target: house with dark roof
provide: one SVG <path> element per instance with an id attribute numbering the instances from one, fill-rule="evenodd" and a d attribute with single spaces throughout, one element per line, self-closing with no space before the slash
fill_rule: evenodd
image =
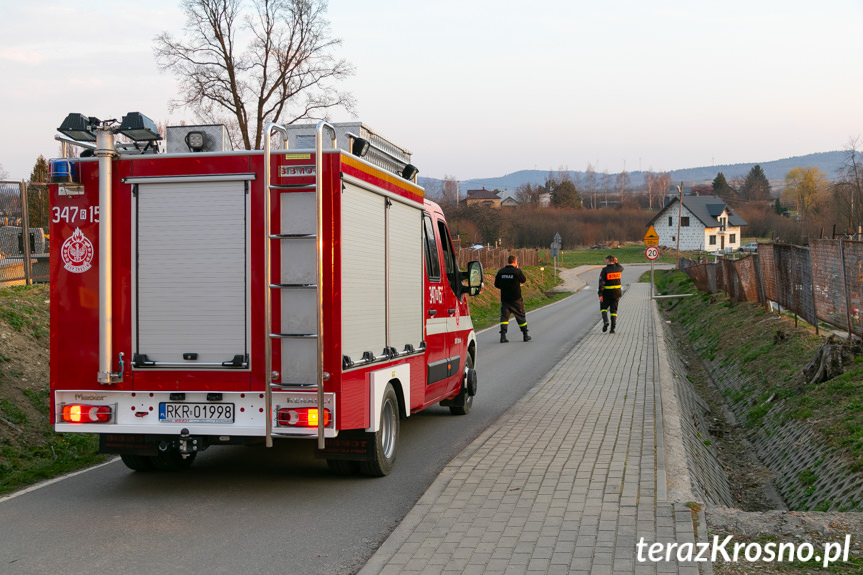
<path id="1" fill-rule="evenodd" d="M 659 237 L 659 245 L 674 248 L 678 247 L 678 233 L 679 235 L 679 250 L 685 251 L 729 252 L 737 250 L 741 244 L 742 227 L 749 224 L 721 199 L 715 196 L 700 196 L 688 195 L 682 197 L 682 207 L 680 197 L 671 197 L 664 207 L 648 224 L 653 226 Z"/>
<path id="2" fill-rule="evenodd" d="M 468 190 L 466 199 L 465 201 L 467 206 L 478 205 L 499 209 L 501 206 L 501 198 L 497 192 L 484 189 L 478 190 Z"/>

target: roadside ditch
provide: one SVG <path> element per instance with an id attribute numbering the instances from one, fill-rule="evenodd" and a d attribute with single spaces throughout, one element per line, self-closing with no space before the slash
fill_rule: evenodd
<path id="1" fill-rule="evenodd" d="M 764 374 L 782 379 L 782 371 L 765 363 L 754 375 L 751 364 L 741 366 L 740 360 L 722 352 L 723 345 L 715 345 L 717 337 L 702 330 L 691 316 L 701 314 L 721 324 L 721 313 L 716 297 L 695 297 L 678 311 L 675 301 L 662 302 L 663 328 L 681 419 L 680 425 L 694 496 L 705 505 L 705 517 L 711 537 L 733 535 L 736 541 L 763 542 L 768 540 L 819 543 L 840 541 L 850 533 L 852 561 L 832 565 L 833 573 L 863 573 L 863 474 L 854 470 L 855 462 L 846 451 L 836 449 L 821 435 L 818 417 L 800 418 L 792 393 L 764 393 Z M 773 340 L 772 345 L 783 345 L 777 338 L 796 329 L 792 320 L 775 314 L 760 318 L 750 326 L 734 323 L 734 328 L 721 337 L 728 346 L 747 344 L 747 337 Z M 780 573 L 804 573 L 813 565 L 742 562 L 712 564 L 714 574 Z M 693 311 L 693 305 L 714 306 L 710 311 Z M 847 397 L 849 409 L 857 409 L 855 398 Z M 804 365 L 811 357 L 798 357 L 796 361 Z"/>

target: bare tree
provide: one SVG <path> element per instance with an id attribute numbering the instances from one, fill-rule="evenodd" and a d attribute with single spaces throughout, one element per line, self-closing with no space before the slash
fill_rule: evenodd
<path id="1" fill-rule="evenodd" d="M 840 180 L 839 184 L 843 190 L 847 192 L 848 204 L 846 208 L 849 224 L 849 229 L 853 230 L 855 226 L 863 222 L 863 159 L 861 155 L 859 138 L 850 138 L 845 147 L 843 165 L 840 169 Z"/>
<path id="2" fill-rule="evenodd" d="M 522 206 L 532 206 L 536 207 L 540 205 L 540 201 L 545 189 L 542 185 L 532 185 L 529 181 L 518 186 L 515 195 L 516 198 Z"/>
<path id="3" fill-rule="evenodd" d="M 329 23 L 324 16 L 328 4 L 323 0 L 182 0 L 187 20 L 183 37 L 177 38 L 165 32 L 156 37 L 154 51 L 157 62 L 162 70 L 169 71 L 179 79 L 180 97 L 170 103 L 172 110 L 182 107 L 190 108 L 201 121 L 227 124 L 236 148 L 256 149 L 261 147 L 265 123 L 272 121 L 289 124 L 302 119 L 326 119 L 331 108 L 341 107 L 353 114 L 355 101 L 351 94 L 337 90 L 334 83 L 353 74 L 353 66 L 343 59 L 336 59 L 332 53 L 341 41 L 330 37 Z M 245 48 L 238 46 L 243 41 L 248 42 Z"/>
<path id="4" fill-rule="evenodd" d="M 612 178 L 607 169 L 603 170 L 601 178 L 601 185 L 603 192 L 604 198 L 603 203 L 606 208 L 608 205 L 608 193 L 611 188 L 611 182 Z"/>
<path id="5" fill-rule="evenodd" d="M 629 191 L 631 179 L 627 172 L 625 170 L 616 175 L 615 182 L 616 188 L 619 193 L 622 200 L 625 193 Z"/>
<path id="6" fill-rule="evenodd" d="M 2 164 L 0 164 L 0 180 L 5 180 L 9 178 L 9 174 L 8 173 L 4 168 Z"/>
<path id="7" fill-rule="evenodd" d="M 596 190 L 597 192 L 597 177 L 596 172 L 592 164 L 588 163 L 585 174 L 584 183 L 587 195 L 592 199 L 592 208 L 597 210 Z"/>
<path id="8" fill-rule="evenodd" d="M 445 174 L 441 184 L 442 206 L 446 209 L 452 209 L 459 205 L 459 183 L 455 176 Z"/>
<path id="9" fill-rule="evenodd" d="M 652 211 L 654 204 L 654 198 L 662 198 L 666 194 L 670 181 L 670 175 L 668 172 L 660 173 L 656 173 L 651 170 L 645 175 L 645 183 L 647 188 L 648 202 L 648 206 Z M 661 208 L 661 205 L 656 206 Z"/>

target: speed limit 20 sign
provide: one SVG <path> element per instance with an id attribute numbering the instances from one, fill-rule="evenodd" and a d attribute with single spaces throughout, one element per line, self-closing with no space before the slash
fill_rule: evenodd
<path id="1" fill-rule="evenodd" d="M 654 260 L 658 258 L 659 254 L 659 249 L 655 246 L 650 246 L 646 248 L 645 253 L 646 257 L 650 260 Z"/>

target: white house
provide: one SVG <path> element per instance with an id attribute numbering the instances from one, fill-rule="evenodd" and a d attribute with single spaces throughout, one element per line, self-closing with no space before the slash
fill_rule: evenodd
<path id="1" fill-rule="evenodd" d="M 741 229 L 748 224 L 730 207 L 720 198 L 713 196 L 682 196 L 682 210 L 679 197 L 673 197 L 648 224 L 653 226 L 659 237 L 659 245 L 677 249 L 679 236 L 679 249 L 683 251 L 698 251 L 717 252 L 736 251 L 741 245 Z"/>

